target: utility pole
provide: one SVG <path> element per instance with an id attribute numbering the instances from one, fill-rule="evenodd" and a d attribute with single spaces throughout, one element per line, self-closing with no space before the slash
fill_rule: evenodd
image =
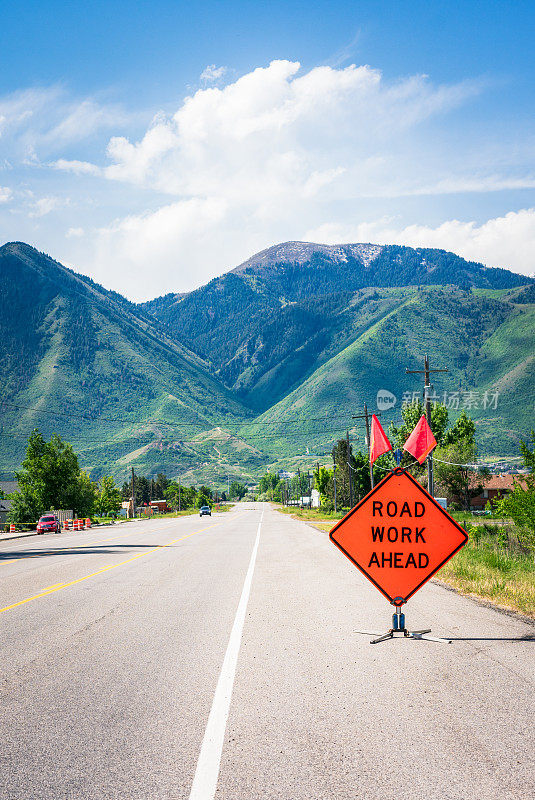
<path id="1" fill-rule="evenodd" d="M 337 514 L 337 497 L 336 474 L 336 469 L 337 467 L 335 453 L 335 449 L 334 447 L 332 452 L 333 464 L 333 473 L 334 495 L 334 510 Z"/>
<path id="2" fill-rule="evenodd" d="M 371 486 L 372 490 L 374 487 L 373 466 L 370 459 L 370 447 L 371 449 L 370 431 L 369 414 L 366 403 L 364 405 L 364 414 L 351 416 L 354 419 L 364 419 L 366 426 L 366 441 L 368 449 L 368 455 L 370 478 Z M 376 415 L 378 417 L 382 415 L 378 412 Z"/>
<path id="3" fill-rule="evenodd" d="M 131 471 L 131 488 L 132 494 L 131 498 L 132 504 L 132 514 L 135 519 L 136 513 L 135 490 L 135 480 L 134 469 L 132 466 Z"/>
<path id="4" fill-rule="evenodd" d="M 427 353 L 424 358 L 424 370 L 410 370 L 406 369 L 406 374 L 424 374 L 424 394 L 427 423 L 431 429 L 431 399 L 430 394 L 432 387 L 430 383 L 430 373 L 445 373 L 450 371 L 447 369 L 431 369 Z M 434 498 L 434 485 L 433 462 L 432 452 L 427 455 L 427 463 L 428 491 Z"/>
<path id="5" fill-rule="evenodd" d="M 352 469 L 350 461 L 351 452 L 349 438 L 349 432 L 347 429 L 346 433 L 347 453 L 348 479 L 349 481 L 349 493 L 350 509 L 354 508 L 353 507 L 353 488 L 352 475 L 351 473 Z"/>
<path id="6" fill-rule="evenodd" d="M 178 510 L 180 513 L 181 509 L 181 489 L 180 476 L 178 479 Z"/>

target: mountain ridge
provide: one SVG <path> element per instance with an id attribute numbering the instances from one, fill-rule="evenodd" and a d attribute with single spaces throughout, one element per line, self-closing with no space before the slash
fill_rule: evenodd
<path id="1" fill-rule="evenodd" d="M 440 392 L 500 392 L 500 408 L 468 410 L 477 421 L 479 440 L 486 453 L 513 453 L 530 425 L 535 374 L 535 280 L 504 270 L 488 269 L 443 251 L 384 246 L 379 250 L 360 250 L 370 261 L 366 268 L 358 250 L 336 250 L 305 243 L 275 245 L 234 270 L 185 295 L 169 294 L 138 306 L 20 241 L 0 247 L 0 354 L 5 372 L 0 397 L 3 407 L 0 471 L 18 467 L 31 426 L 38 425 L 46 435 L 56 431 L 73 443 L 94 478 L 107 471 L 122 479 L 129 465 L 148 475 L 161 471 L 190 480 L 223 484 L 227 474 L 251 480 L 267 466 L 310 466 L 330 452 L 333 442 L 347 427 L 362 435 L 353 425 L 352 414 L 366 402 L 371 410 L 378 390 L 390 389 L 399 399 L 416 385 L 405 374 L 405 367 L 420 368 L 421 354 L 429 351 L 435 365 L 451 369 L 437 386 Z M 301 261 L 268 261 L 288 253 Z"/>
<path id="2" fill-rule="evenodd" d="M 367 244 L 327 245 L 288 241 L 263 250 L 234 269 L 183 296 L 168 295 L 143 304 L 143 309 L 164 324 L 171 335 L 211 362 L 219 378 L 257 413 L 261 413 L 284 396 L 288 389 L 308 377 L 316 366 L 330 357 L 334 346 L 333 335 L 343 340 L 343 330 L 358 324 L 358 313 L 371 321 L 386 310 L 373 307 L 374 291 L 389 288 L 447 285 L 468 289 L 492 290 L 511 289 L 532 283 L 532 279 L 498 268 L 488 268 L 476 262 L 470 262 L 444 250 L 387 245 L 381 246 Z M 389 305 L 388 297 L 383 295 L 382 306 Z"/>

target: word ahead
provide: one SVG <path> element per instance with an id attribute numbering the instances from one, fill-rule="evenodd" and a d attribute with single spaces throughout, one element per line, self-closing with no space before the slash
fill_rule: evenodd
<path id="1" fill-rule="evenodd" d="M 329 535 L 332 541 L 385 596 L 392 604 L 401 605 L 430 579 L 468 540 L 467 534 L 417 481 L 400 467 L 390 473 L 354 508 L 332 529 Z"/>

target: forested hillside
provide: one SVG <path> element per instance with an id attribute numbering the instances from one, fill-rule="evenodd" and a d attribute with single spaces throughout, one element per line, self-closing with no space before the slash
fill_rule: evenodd
<path id="1" fill-rule="evenodd" d="M 0 318 L 0 355 L 3 366 L 2 407 L 1 469 L 8 471 L 19 463 L 28 434 L 35 425 L 45 433 L 60 432 L 63 437 L 75 441 L 83 463 L 95 476 L 106 470 L 125 472 L 130 464 L 145 470 L 176 472 L 178 462 L 183 468 L 219 460 L 203 439 L 197 445 L 195 437 L 224 421 L 243 420 L 248 414 L 237 399 L 210 374 L 205 364 L 178 342 L 170 340 L 156 324 L 148 321 L 140 310 L 121 297 L 76 274 L 25 244 L 15 243 L 0 248 L 0 300 L 3 308 Z M 239 443 L 243 460 L 255 466 L 259 457 Z"/>
<path id="2" fill-rule="evenodd" d="M 354 245 L 330 246 L 291 242 L 261 252 L 237 268 L 187 295 L 168 295 L 142 305 L 144 310 L 156 316 L 172 335 L 212 363 L 222 381 L 255 411 L 264 411 L 286 395 L 367 327 L 377 321 L 405 296 L 419 287 L 437 285 L 456 286 L 463 290 L 498 291 L 519 287 L 531 280 L 502 269 L 489 269 L 447 251 L 396 246 Z M 394 287 L 405 287 L 403 291 L 394 291 Z"/>
<path id="3" fill-rule="evenodd" d="M 533 424 L 535 372 L 535 306 L 524 308 L 509 301 L 505 292 L 503 300 L 481 296 L 450 287 L 419 289 L 400 298 L 401 302 L 387 315 L 313 372 L 302 384 L 257 419 L 258 428 L 253 432 L 262 439 L 269 428 L 269 446 L 277 453 L 305 455 L 319 441 L 324 449 L 348 428 L 359 438 L 356 447 L 364 447 L 364 423 L 354 423 L 347 412 L 362 413 L 364 403 L 377 412 L 376 398 L 380 389 L 395 394 L 396 402 L 390 411 L 383 411 L 383 424 L 399 423 L 401 402 L 414 393 L 421 398 L 422 375 L 407 375 L 406 370 L 422 370 L 424 353 L 428 353 L 433 367 L 450 371 L 433 377 L 434 394 L 438 400 L 447 404 L 454 419 L 463 408 L 477 421 L 477 436 L 482 456 L 516 453 L 521 435 L 526 436 Z M 287 419 L 301 420 L 296 430 L 297 444 L 288 442 Z"/>
<path id="4" fill-rule="evenodd" d="M 476 421 L 482 456 L 513 455 L 533 424 L 535 364 L 535 302 L 533 281 L 503 270 L 489 270 L 445 252 L 365 245 L 321 246 L 292 243 L 265 250 L 235 270 L 186 295 L 168 295 L 138 307 L 20 242 L 0 247 L 0 354 L 3 366 L 0 471 L 10 475 L 19 466 L 30 430 L 37 425 L 46 437 L 56 431 L 73 444 L 94 478 L 108 471 L 122 481 L 131 466 L 148 475 L 164 472 L 191 482 L 205 481 L 222 486 L 229 476 L 252 480 L 268 466 L 309 466 L 328 456 L 335 440 L 351 427 L 356 446 L 365 449 L 363 424 L 352 419 L 366 402 L 374 412 L 379 389 L 396 395 L 393 411 L 384 413 L 385 425 L 397 419 L 402 399 L 421 392 L 422 377 L 406 375 L 406 369 L 421 369 L 424 353 L 429 353 L 433 366 L 450 369 L 434 381 L 437 399 L 446 400 L 453 418 L 464 408 Z"/>

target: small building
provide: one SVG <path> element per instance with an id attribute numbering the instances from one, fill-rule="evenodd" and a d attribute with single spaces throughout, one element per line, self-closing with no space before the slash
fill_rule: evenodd
<path id="1" fill-rule="evenodd" d="M 11 500 L 9 499 L 9 495 L 19 490 L 19 486 L 18 482 L 13 480 L 14 481 L 0 481 L 0 493 L 4 495 L 4 499 L 0 499 L 0 524 L 3 524 L 7 522 L 7 517 L 8 513 L 11 509 Z"/>
<path id="2" fill-rule="evenodd" d="M 515 480 L 522 484 L 522 479 L 510 474 L 496 474 L 490 476 L 485 483 L 482 493 L 472 498 L 470 502 L 471 508 L 475 510 L 484 510 L 489 502 L 492 504 L 513 491 Z"/>
<path id="3" fill-rule="evenodd" d="M 152 500 L 150 503 L 150 507 L 153 513 L 165 513 L 171 510 L 166 500 Z"/>
<path id="4" fill-rule="evenodd" d="M 3 524 L 7 522 L 7 517 L 9 512 L 11 508 L 11 501 L 8 499 L 0 499 L 0 524 Z"/>
<path id="5" fill-rule="evenodd" d="M 303 508 L 320 508 L 321 499 L 319 490 L 315 489 L 312 489 L 310 495 L 306 495 L 302 496 L 299 500 L 299 505 Z"/>

